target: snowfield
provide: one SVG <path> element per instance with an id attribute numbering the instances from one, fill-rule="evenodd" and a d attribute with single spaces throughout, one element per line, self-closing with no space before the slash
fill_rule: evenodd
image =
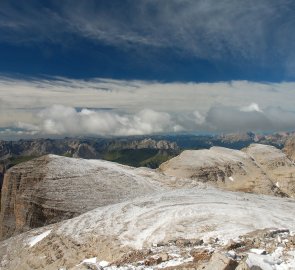
<path id="1" fill-rule="evenodd" d="M 291 199 L 278 198 L 270 196 L 223 191 L 211 187 L 195 188 L 160 192 L 121 203 L 100 207 L 72 219 L 28 232 L 9 239 L 0 243 L 0 254 L 3 258 L 0 269 L 17 269 L 21 266 L 23 270 L 32 269 L 32 265 L 37 265 L 34 269 L 82 269 L 84 268 L 74 268 L 83 263 L 94 263 L 98 265 L 102 261 L 111 262 L 120 258 L 129 251 L 156 246 L 160 243 L 178 239 L 196 239 L 201 238 L 208 242 L 212 238 L 218 238 L 220 242 L 226 244 L 229 239 L 236 239 L 240 236 L 257 229 L 272 228 L 285 228 L 295 232 L 295 201 Z M 156 268 L 145 268 L 148 269 L 159 269 L 163 266 L 183 263 L 192 259 L 188 259 L 176 257 L 170 261 L 161 264 Z M 253 253 L 249 258 L 249 263 L 256 262 L 263 263 L 266 257 Z M 286 268 L 272 268 L 274 269 L 293 269 L 288 266 L 295 264 L 292 256 Z M 120 269 L 144 269 L 142 266 L 138 268 L 117 268 Z M 47 261 L 52 261 L 51 265 L 43 264 Z M 114 265 L 105 269 L 117 269 Z M 62 253 L 64 257 L 57 257 Z M 92 258 L 90 262 L 86 260 Z"/>
<path id="2" fill-rule="evenodd" d="M 275 198 L 270 196 L 249 194 L 244 193 L 221 191 L 216 188 L 207 188 L 197 188 L 162 192 L 118 204 L 98 208 L 73 219 L 63 222 L 56 232 L 59 234 L 74 238 L 80 241 L 84 241 L 92 235 L 98 235 L 115 236 L 123 245 L 138 249 L 160 242 L 180 238 L 190 239 L 215 237 L 226 240 L 257 229 L 266 228 L 287 228 L 295 231 L 295 201 L 290 199 Z"/>

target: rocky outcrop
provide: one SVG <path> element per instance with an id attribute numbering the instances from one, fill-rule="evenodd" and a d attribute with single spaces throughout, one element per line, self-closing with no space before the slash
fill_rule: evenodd
<path id="1" fill-rule="evenodd" d="M 285 145 L 283 149 L 283 150 L 286 154 L 291 160 L 295 161 L 295 136 L 290 136 L 292 137 L 289 137 L 285 143 Z"/>
<path id="2" fill-rule="evenodd" d="M 134 168 L 129 167 L 105 161 L 97 160 L 85 160 L 49 155 L 16 165 L 6 172 L 2 189 L 0 221 L 0 234 L 1 238 L 6 238 L 12 235 L 34 228 L 61 221 L 75 216 L 100 206 L 107 205 L 152 192 L 161 189 L 159 185 L 150 178 L 136 173 Z"/>
<path id="3" fill-rule="evenodd" d="M 284 193 L 293 198 L 295 194 L 295 166 L 294 162 L 289 159 L 284 152 L 272 146 L 259 144 L 253 144 L 243 150 L 244 152 L 248 154 L 261 169 L 265 174 L 275 185 L 278 188 Z"/>
<path id="4" fill-rule="evenodd" d="M 269 194 L 279 196 L 286 196 L 293 197 L 295 194 L 295 166 L 293 162 L 289 160 L 282 151 L 272 146 L 253 144 L 242 151 L 229 149 L 220 147 L 213 147 L 208 150 L 204 150 L 184 151 L 178 156 L 164 163 L 160 167 L 160 171 L 167 175 L 182 178 L 189 178 L 193 181 L 204 182 L 228 190 L 235 191 L 252 192 L 262 194 Z"/>
<path id="5" fill-rule="evenodd" d="M 1 194 L 3 182 L 5 170 L 5 168 L 4 164 L 0 164 L 0 210 L 1 208 Z"/>
<path id="6" fill-rule="evenodd" d="M 287 252 L 295 250 L 295 241 L 292 233 L 295 229 L 294 219 L 295 209 L 293 200 L 253 194 L 223 191 L 213 188 L 194 188 L 188 189 L 160 192 L 120 203 L 97 208 L 72 219 L 24 233 L 4 241 L 0 242 L 0 268 L 4 270 L 25 269 L 48 269 L 100 269 L 102 264 L 106 270 L 125 269 L 144 269 L 145 265 L 149 269 L 199 269 L 215 265 L 219 262 L 226 269 L 231 269 L 241 263 L 250 267 L 254 266 L 261 262 L 270 267 L 261 269 L 272 269 L 284 263 L 287 270 L 293 267 L 287 268 L 288 260 L 294 256 Z"/>
<path id="7" fill-rule="evenodd" d="M 95 149 L 91 146 L 87 145 L 89 144 L 81 143 L 83 144 L 79 144 L 76 151 L 74 152 L 72 156 L 76 158 L 94 159 L 100 158 L 99 157 L 99 156 Z"/>

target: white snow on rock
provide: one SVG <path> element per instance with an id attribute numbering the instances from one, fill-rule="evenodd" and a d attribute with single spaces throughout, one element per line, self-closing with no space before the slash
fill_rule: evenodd
<path id="1" fill-rule="evenodd" d="M 92 257 L 94 258 L 84 259 L 81 264 L 85 263 L 88 264 L 86 263 L 92 264 L 96 264 L 97 258 L 96 257 Z"/>
<path id="2" fill-rule="evenodd" d="M 100 267 L 107 267 L 109 264 L 109 262 L 105 261 L 100 261 L 99 264 Z"/>
<path id="3" fill-rule="evenodd" d="M 290 251 L 287 253 L 287 257 L 288 258 L 284 257 L 283 252 L 284 248 L 283 247 L 279 247 L 271 254 L 264 255 L 262 254 L 257 254 L 249 253 L 246 262 L 249 267 L 259 266 L 261 269 L 266 270 L 291 270 L 295 269 L 295 251 Z"/>
<path id="4" fill-rule="evenodd" d="M 254 253 L 259 255 L 266 254 L 266 251 L 263 249 L 259 249 L 253 248 L 249 250 L 251 251 L 250 252 Z"/>
<path id="5" fill-rule="evenodd" d="M 215 237 L 226 240 L 257 229 L 274 227 L 279 228 L 285 227 L 291 230 L 295 230 L 294 218 L 295 214 L 295 201 L 287 199 L 277 198 L 269 196 L 222 191 L 212 188 L 195 188 L 162 192 L 113 205 L 98 208 L 73 219 L 63 222 L 56 233 L 86 242 L 88 237 L 95 235 L 114 236 L 124 245 L 135 248 L 139 248 L 163 241 L 180 238 L 190 239 Z"/>
<path id="6" fill-rule="evenodd" d="M 28 243 L 30 247 L 32 247 L 42 240 L 46 237 L 51 233 L 51 230 L 48 230 L 39 235 L 34 237 L 30 238 Z"/>
<path id="7" fill-rule="evenodd" d="M 234 178 L 231 176 L 230 175 L 229 180 L 234 181 Z"/>

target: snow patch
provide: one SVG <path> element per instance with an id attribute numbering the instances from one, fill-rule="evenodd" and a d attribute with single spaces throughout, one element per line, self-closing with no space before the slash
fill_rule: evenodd
<path id="1" fill-rule="evenodd" d="M 105 261 L 100 261 L 99 264 L 100 267 L 107 267 L 109 264 L 109 262 Z"/>
<path id="2" fill-rule="evenodd" d="M 97 258 L 96 257 L 92 257 L 94 258 L 84 259 L 81 264 L 85 263 L 96 264 Z"/>
<path id="3" fill-rule="evenodd" d="M 266 254 L 266 251 L 264 249 L 260 249 L 252 248 L 254 249 L 250 249 L 250 252 L 260 255 Z"/>
<path id="4" fill-rule="evenodd" d="M 49 231 L 46 231 L 39 235 L 31 238 L 29 239 L 29 243 L 28 243 L 30 247 L 32 247 L 42 240 L 46 237 L 51 233 L 51 230 L 47 230 Z"/>

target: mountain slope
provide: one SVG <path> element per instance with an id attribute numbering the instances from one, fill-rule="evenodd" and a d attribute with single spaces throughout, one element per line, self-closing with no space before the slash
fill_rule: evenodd
<path id="1" fill-rule="evenodd" d="M 213 147 L 208 150 L 188 150 L 183 152 L 178 156 L 162 164 L 158 169 L 167 176 L 172 176 L 180 178 L 188 178 L 194 181 L 206 183 L 228 190 L 236 191 L 251 192 L 262 194 L 269 194 L 279 196 L 288 196 L 293 197 L 295 194 L 295 167 L 294 163 L 290 161 L 282 151 L 271 146 L 254 144 L 250 146 L 242 151 L 229 149 L 220 147 Z"/>
<path id="2" fill-rule="evenodd" d="M 5 269 L 51 269 L 85 269 L 77 266 L 86 258 L 96 257 L 100 261 L 105 260 L 110 261 L 117 260 L 130 251 L 152 246 L 155 243 L 165 242 L 176 239 L 196 239 L 201 238 L 206 241 L 212 237 L 224 241 L 258 229 L 274 227 L 295 230 L 294 218 L 295 214 L 295 201 L 287 199 L 253 194 L 235 193 L 209 188 L 195 188 L 182 190 L 166 191 L 151 195 L 138 198 L 117 204 L 101 207 L 64 222 L 28 232 L 9 239 L 0 243 L 0 257 L 4 258 L 1 266 Z"/>
<path id="3" fill-rule="evenodd" d="M 19 164 L 6 172 L 2 190 L 2 198 L 0 220 L 0 237 L 6 237 L 33 228 L 60 221 L 77 215 L 100 206 L 116 203 L 134 197 L 147 194 L 161 189 L 161 184 L 147 176 L 141 175 L 140 170 L 110 162 L 98 160 L 87 160 L 48 155 L 28 162 Z"/>
<path id="4" fill-rule="evenodd" d="M 263 145 L 259 144 L 253 144 L 243 150 L 246 153 L 252 158 L 255 162 L 265 173 L 268 178 L 283 192 L 293 198 L 295 194 L 295 166 L 294 162 L 289 159 L 282 151 L 272 146 Z"/>

